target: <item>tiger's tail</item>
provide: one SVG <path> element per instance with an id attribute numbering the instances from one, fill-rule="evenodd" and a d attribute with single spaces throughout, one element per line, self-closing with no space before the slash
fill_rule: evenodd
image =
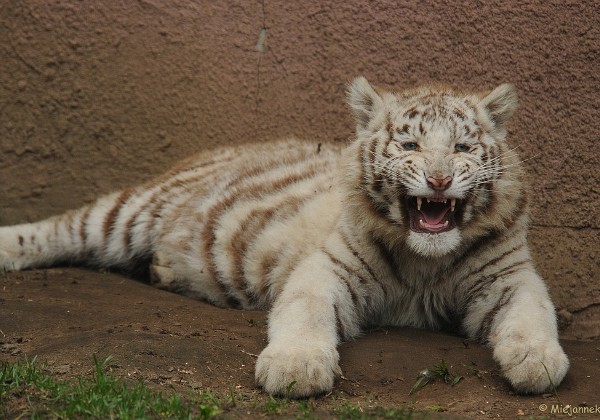
<path id="1" fill-rule="evenodd" d="M 91 204 L 38 222 L 0 227 L 0 271 L 15 271 L 28 268 L 46 267 L 63 263 L 83 263 L 111 267 L 128 268 L 141 257 L 149 257 L 153 246 L 152 234 L 153 230 L 150 225 L 152 221 L 148 214 L 144 214 L 133 190 L 124 190 L 104 197 Z"/>

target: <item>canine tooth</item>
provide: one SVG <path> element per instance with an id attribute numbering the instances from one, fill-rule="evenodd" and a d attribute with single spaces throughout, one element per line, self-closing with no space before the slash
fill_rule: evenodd
<path id="1" fill-rule="evenodd" d="M 427 199 L 427 203 L 430 203 L 431 201 L 428 197 Z"/>
<path id="2" fill-rule="evenodd" d="M 456 203 L 456 199 L 452 199 L 450 200 L 451 202 L 451 211 L 454 212 Z"/>
<path id="3" fill-rule="evenodd" d="M 447 219 L 446 221 L 445 221 L 443 226 L 446 227 L 447 227 L 449 223 Z"/>
<path id="4" fill-rule="evenodd" d="M 423 219 L 419 219 L 419 225 L 422 227 L 424 227 L 424 224 Z"/>
<path id="5" fill-rule="evenodd" d="M 420 211 L 422 203 L 422 198 L 420 197 L 418 197 L 416 198 L 417 202 L 417 210 L 419 210 Z"/>

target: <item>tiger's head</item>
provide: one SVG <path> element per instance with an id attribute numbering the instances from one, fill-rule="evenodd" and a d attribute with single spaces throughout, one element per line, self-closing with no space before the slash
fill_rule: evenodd
<path id="1" fill-rule="evenodd" d="M 357 138 L 353 145 L 355 163 L 360 165 L 359 174 L 353 177 L 354 198 L 361 194 L 368 200 L 371 211 L 379 218 L 398 227 L 395 232 L 412 251 L 427 257 L 438 257 L 454 251 L 467 240 L 473 240 L 491 229 L 499 228 L 515 215 L 515 204 L 520 194 L 518 157 L 505 143 L 507 122 L 517 107 L 517 97 L 513 85 L 503 84 L 487 94 L 463 94 L 441 86 L 430 86 L 399 93 L 394 93 L 373 88 L 365 78 L 359 77 L 352 82 L 348 91 L 348 101 L 355 114 Z"/>

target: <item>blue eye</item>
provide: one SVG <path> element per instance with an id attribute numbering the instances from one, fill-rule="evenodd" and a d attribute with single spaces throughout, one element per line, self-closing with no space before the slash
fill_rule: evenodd
<path id="1" fill-rule="evenodd" d="M 401 144 L 404 150 L 409 151 L 414 151 L 418 149 L 418 144 L 415 142 L 406 142 Z"/>
<path id="2" fill-rule="evenodd" d="M 455 145 L 455 149 L 457 152 L 466 153 L 470 151 L 470 147 L 466 144 L 462 143 L 458 143 Z"/>

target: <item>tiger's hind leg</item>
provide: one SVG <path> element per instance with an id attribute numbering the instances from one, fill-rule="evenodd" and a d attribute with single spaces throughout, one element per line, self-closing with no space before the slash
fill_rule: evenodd
<path id="1" fill-rule="evenodd" d="M 155 252 L 150 267 L 150 280 L 151 284 L 160 289 L 172 289 L 175 285 L 177 276 L 175 271 L 171 266 L 171 262 L 166 253 Z"/>
<path id="2" fill-rule="evenodd" d="M 195 238 L 199 232 L 174 228 L 159 238 L 150 265 L 150 280 L 152 285 L 160 289 L 166 290 L 208 302 L 223 307 L 228 306 L 227 297 L 222 285 L 209 275 L 210 270 L 206 269 L 200 244 Z M 177 221 L 170 226 L 178 226 L 181 221 Z"/>

